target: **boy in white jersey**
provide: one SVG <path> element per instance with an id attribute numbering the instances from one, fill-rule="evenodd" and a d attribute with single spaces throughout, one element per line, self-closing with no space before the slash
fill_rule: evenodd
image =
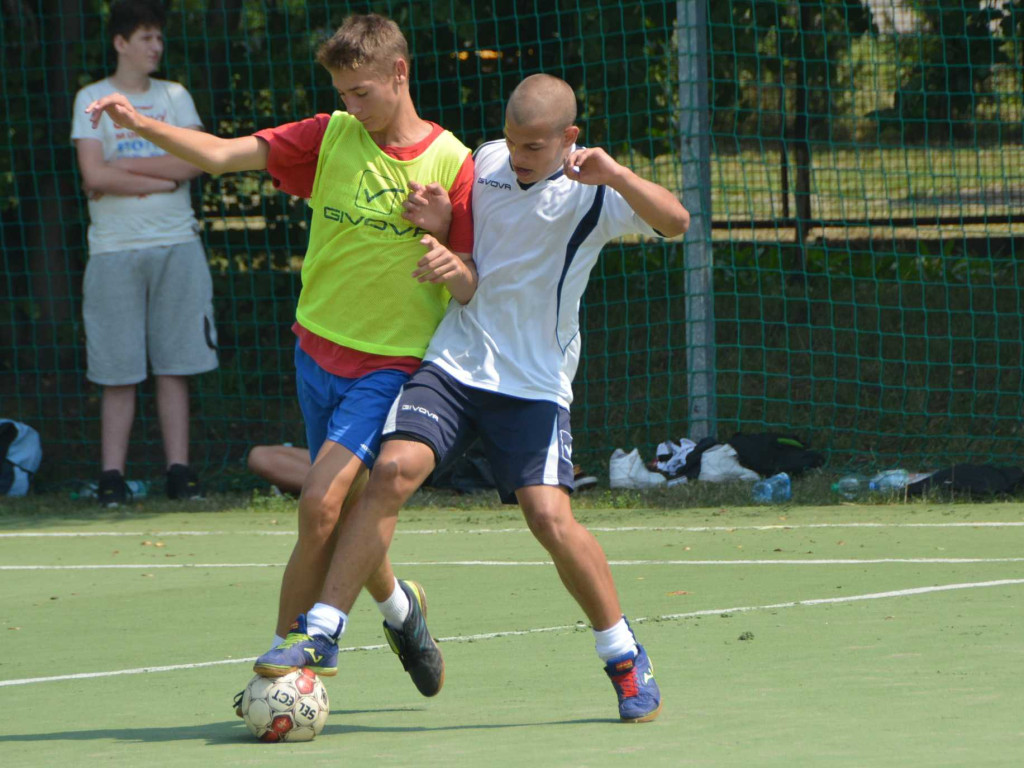
<path id="1" fill-rule="evenodd" d="M 108 29 L 118 59 L 114 75 L 84 87 L 76 94 L 72 133 L 84 187 L 89 197 L 88 261 L 83 284 L 83 312 L 87 341 L 88 379 L 101 386 L 101 471 L 97 496 L 104 507 L 125 503 L 130 495 L 124 478 L 130 433 L 135 413 L 136 386 L 147 377 L 147 357 L 156 381 L 156 399 L 167 467 L 167 495 L 173 499 L 198 497 L 202 493 L 195 473 L 189 466 L 189 376 L 215 369 L 218 365 L 212 301 L 212 281 L 191 203 L 188 182 L 202 172 L 197 166 L 170 155 L 143 138 L 105 119 L 92 125 L 84 109 L 92 101 L 121 90 L 135 106 L 155 120 L 190 129 L 201 129 L 201 122 L 188 91 L 178 83 L 152 78 L 162 59 L 164 14 L 162 4 L 153 0 L 120 0 L 111 6 Z"/>
<path id="2" fill-rule="evenodd" d="M 472 159 L 469 150 L 439 125 L 419 118 L 409 92 L 410 58 L 405 37 L 394 22 L 375 14 L 350 16 L 318 50 L 317 60 L 328 72 L 347 109 L 233 139 L 174 129 L 139 115 L 122 95 L 108 96 L 87 107 L 97 121 L 103 113 L 162 147 L 212 173 L 267 169 L 282 190 L 309 199 L 313 213 L 295 325 L 297 382 L 312 463 L 299 499 L 299 536 L 283 577 L 274 645 L 305 632 L 304 615 L 320 592 L 343 514 L 343 502 L 376 457 L 384 418 L 401 386 L 418 365 L 451 297 L 465 303 L 475 290 L 476 274 L 469 256 L 473 244 L 470 202 Z M 387 557 L 381 557 L 363 581 L 383 614 L 386 637 L 423 696 L 438 694 L 444 679 L 443 657 L 427 630 L 425 592 L 414 582 L 396 580 Z M 414 217 L 405 212 L 403 199 L 411 188 L 414 201 L 435 198 L 441 215 L 432 218 L 433 205 Z M 336 674 L 336 660 L 322 659 L 307 665 L 323 676 Z M 292 668 L 279 666 L 266 674 L 285 675 Z M 447 237 L 449 249 L 427 232 Z M 340 626 L 317 628 L 338 635 Z"/>
<path id="3" fill-rule="evenodd" d="M 452 460 L 472 437 L 480 436 L 504 497 L 517 499 L 532 532 L 551 555 L 559 575 L 592 624 L 597 651 L 618 694 L 620 719 L 630 722 L 652 721 L 661 709 L 661 699 L 649 659 L 622 614 L 606 556 L 594 537 L 574 519 L 569 499 L 573 476 L 568 405 L 579 354 L 578 306 L 591 269 L 606 241 L 626 234 L 677 236 L 688 229 L 689 213 L 669 191 L 621 166 L 601 149 L 576 147 L 576 102 L 571 88 L 559 78 L 538 74 L 525 79 L 511 95 L 506 112 L 505 141 L 486 144 L 476 151 L 473 207 L 478 290 L 466 305 L 452 304 L 432 340 L 421 367 L 403 388 L 388 417 L 381 453 L 364 492 L 346 518 L 319 602 L 310 610 L 309 625 L 343 625 L 360 587 L 387 551 L 400 508 L 436 465 Z M 313 632 L 257 658 L 256 672 L 281 664 L 304 665 L 314 656 L 337 654 L 335 639 Z"/>

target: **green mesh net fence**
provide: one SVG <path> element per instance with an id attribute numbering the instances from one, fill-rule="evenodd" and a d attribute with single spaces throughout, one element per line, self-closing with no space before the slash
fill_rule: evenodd
<path id="1" fill-rule="evenodd" d="M 393 17 L 407 34 L 414 54 L 413 96 L 422 115 L 449 128 L 470 147 L 501 136 L 504 99 L 523 76 L 541 71 L 563 76 L 578 92 L 583 143 L 605 147 L 624 163 L 681 195 L 698 213 L 687 241 L 612 243 L 596 267 L 583 305 L 584 347 L 573 412 L 576 460 L 600 475 L 613 448 L 639 448 L 648 459 L 662 439 L 765 431 L 794 432 L 828 454 L 833 468 L 854 464 L 933 466 L 953 460 L 1011 462 L 1020 454 L 1024 383 L 1020 238 L 1024 174 L 1022 87 L 1024 3 L 971 0 L 622 3 L 599 0 L 345 3 L 171 0 L 162 77 L 186 84 L 209 131 L 229 137 L 340 108 L 328 75 L 312 61 L 315 47 L 348 13 L 374 11 Z M 0 10 L 5 130 L 0 137 L 0 416 L 25 421 L 41 431 L 46 457 L 37 482 L 41 489 L 95 476 L 99 465 L 99 388 L 86 381 L 81 299 L 88 218 L 69 131 L 76 89 L 112 72 L 116 61 L 106 30 L 107 4 L 89 0 L 11 1 Z M 294 386 L 292 323 L 307 232 L 306 203 L 276 192 L 266 174 L 236 174 L 193 182 L 193 198 L 214 278 L 220 368 L 193 379 L 192 461 L 215 486 L 245 485 L 243 457 L 254 443 L 305 442 Z M 156 478 L 164 465 L 151 381 L 141 385 L 128 474 Z"/>

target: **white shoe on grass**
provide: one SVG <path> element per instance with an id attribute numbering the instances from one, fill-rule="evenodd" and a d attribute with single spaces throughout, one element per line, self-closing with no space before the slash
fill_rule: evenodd
<path id="1" fill-rule="evenodd" d="M 648 470 L 639 454 L 636 447 L 628 454 L 619 449 L 615 449 L 609 461 L 610 488 L 645 490 L 665 486 L 667 481 L 663 475 Z"/>

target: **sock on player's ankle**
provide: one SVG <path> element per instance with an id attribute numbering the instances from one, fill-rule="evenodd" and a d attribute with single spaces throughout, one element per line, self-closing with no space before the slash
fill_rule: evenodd
<path id="1" fill-rule="evenodd" d="M 273 650 L 283 642 L 285 638 L 279 635 L 275 634 L 273 638 L 272 642 L 270 646 L 270 650 Z"/>
<path id="2" fill-rule="evenodd" d="M 393 592 L 387 600 L 382 602 L 375 602 L 388 626 L 400 631 L 410 611 L 411 607 L 408 596 L 402 588 L 396 578 Z"/>
<path id="3" fill-rule="evenodd" d="M 630 653 L 637 654 L 638 650 L 635 639 L 623 616 L 614 626 L 603 631 L 592 630 L 595 638 L 595 645 L 597 653 L 602 660 L 606 662 L 614 658 Z"/>
<path id="4" fill-rule="evenodd" d="M 310 635 L 318 634 L 326 636 L 336 641 L 344 631 L 347 620 L 347 614 L 330 605 L 318 602 L 313 607 L 306 615 L 307 631 Z"/>

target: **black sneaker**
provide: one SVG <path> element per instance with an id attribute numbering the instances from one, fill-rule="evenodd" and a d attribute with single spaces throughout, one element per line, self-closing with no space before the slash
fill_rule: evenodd
<path id="1" fill-rule="evenodd" d="M 97 488 L 97 498 L 100 505 L 106 507 L 116 507 L 122 504 L 126 504 L 132 495 L 123 476 L 119 470 L 114 469 L 105 471 L 101 474 Z"/>
<path id="2" fill-rule="evenodd" d="M 166 493 L 168 498 L 174 500 L 194 500 L 204 498 L 202 488 L 195 472 L 189 466 L 181 464 L 172 464 L 168 470 L 166 476 Z"/>
<path id="3" fill-rule="evenodd" d="M 436 695 L 443 686 L 445 671 L 444 661 L 440 650 L 430 634 L 426 624 L 426 598 L 424 590 L 418 583 L 410 581 L 399 581 L 399 585 L 408 596 L 410 603 L 410 611 L 400 631 L 394 630 L 384 621 L 384 629 L 385 635 L 393 651 L 399 656 L 404 668 L 411 676 L 414 683 L 421 694 L 428 697 Z"/>

